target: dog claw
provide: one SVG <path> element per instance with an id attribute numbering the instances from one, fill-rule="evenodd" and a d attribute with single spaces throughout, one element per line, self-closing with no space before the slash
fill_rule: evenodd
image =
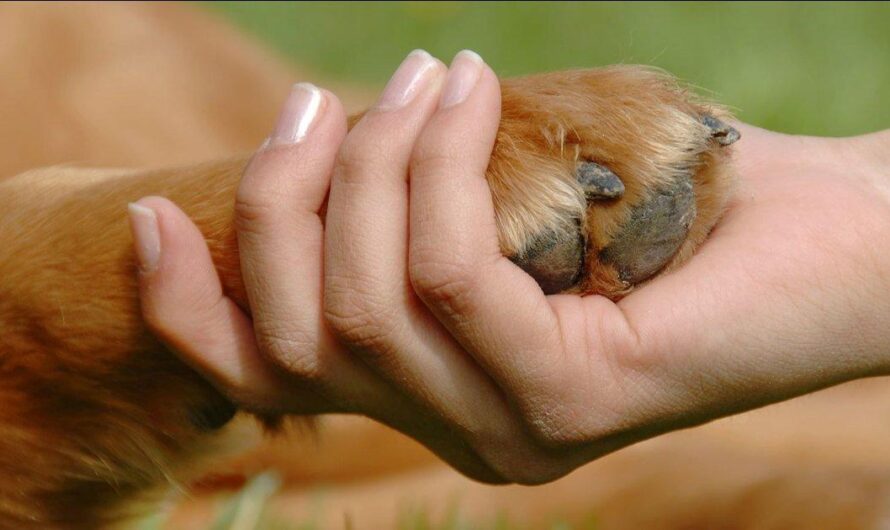
<path id="1" fill-rule="evenodd" d="M 617 271 L 620 280 L 630 285 L 645 281 L 663 268 L 672 258 L 686 239 L 689 229 L 696 215 L 695 201 L 691 176 L 678 177 L 673 183 L 655 190 L 642 202 L 634 207 L 628 220 L 607 246 L 600 251 L 599 256 L 602 261 L 613 265 Z"/>
<path id="2" fill-rule="evenodd" d="M 576 176 L 577 180 L 584 190 L 588 200 L 607 199 L 612 199 L 619 198 L 624 194 L 625 186 L 618 176 L 604 166 L 593 162 L 584 162 L 578 165 L 576 172 Z"/>
<path id="3" fill-rule="evenodd" d="M 510 259 L 535 279 L 545 294 L 555 294 L 566 290 L 575 285 L 578 281 L 584 268 L 585 240 L 582 234 L 580 223 L 578 223 L 576 234 L 564 234 L 546 233 L 536 237 L 526 251 L 519 256 L 515 256 Z"/>
<path id="4" fill-rule="evenodd" d="M 711 130 L 711 135 L 720 145 L 725 146 L 729 145 L 739 140 L 741 136 L 737 130 L 711 115 L 706 114 L 701 116 L 700 121 Z"/>

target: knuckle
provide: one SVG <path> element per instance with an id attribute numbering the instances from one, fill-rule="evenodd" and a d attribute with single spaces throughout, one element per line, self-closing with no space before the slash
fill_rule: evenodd
<path id="1" fill-rule="evenodd" d="M 422 257 L 412 261 L 409 265 L 409 276 L 412 286 L 417 294 L 426 302 L 445 307 L 457 313 L 468 311 L 471 307 L 470 301 L 474 292 L 475 276 L 469 268 L 449 260 Z"/>
<path id="2" fill-rule="evenodd" d="M 563 450 L 590 443 L 597 437 L 579 431 L 578 426 L 580 422 L 572 420 L 575 416 L 572 410 L 564 405 L 548 400 L 538 406 L 525 408 L 522 413 L 522 418 L 526 431 L 536 445 L 545 450 Z"/>
<path id="3" fill-rule="evenodd" d="M 277 206 L 273 198 L 276 194 L 261 194 L 250 191 L 245 191 L 239 190 L 236 196 L 234 208 L 236 229 L 242 232 L 257 232 L 264 226 L 270 223 L 274 216 Z"/>
<path id="4" fill-rule="evenodd" d="M 393 332 L 394 319 L 384 304 L 379 302 L 376 297 L 342 291 L 335 288 L 329 290 L 329 295 L 325 297 L 323 317 L 330 330 L 338 340 L 349 345 L 363 349 L 374 350 L 387 349 Z"/>
<path id="5" fill-rule="evenodd" d="M 538 406 L 523 410 L 521 416 L 526 431 L 531 439 L 541 450 L 549 452 L 570 452 L 576 449 L 603 443 L 619 438 L 634 430 L 636 426 L 628 411 L 624 413 L 604 400 L 600 402 L 601 406 L 596 415 L 590 414 L 590 406 L 575 406 L 570 403 L 561 402 L 556 399 L 550 399 Z"/>
<path id="6" fill-rule="evenodd" d="M 379 146 L 350 137 L 343 144 L 337 154 L 335 164 L 335 173 L 338 179 L 349 182 L 361 179 L 364 175 L 373 174 L 375 168 L 385 167 L 388 158 L 381 151 Z"/>
<path id="7" fill-rule="evenodd" d="M 258 325 L 256 333 L 259 350 L 265 358 L 290 375 L 307 383 L 320 381 L 322 377 L 321 368 L 318 358 L 318 345 L 315 338 L 304 332 L 283 326 L 272 326 L 268 324 Z"/>
<path id="8" fill-rule="evenodd" d="M 455 151 L 445 148 L 435 148 L 428 145 L 424 144 L 418 146 L 413 153 L 410 163 L 410 170 L 411 174 L 425 174 L 446 172 L 458 164 L 453 153 Z"/>
<path id="9" fill-rule="evenodd" d="M 457 171 L 463 171 L 470 167 L 476 167 L 477 163 L 487 165 L 491 155 L 491 149 L 490 140 L 475 137 L 471 135 L 456 135 L 451 131 L 426 129 L 416 143 L 412 151 L 410 166 L 412 171 L 429 172 L 440 172 L 447 174 Z"/>

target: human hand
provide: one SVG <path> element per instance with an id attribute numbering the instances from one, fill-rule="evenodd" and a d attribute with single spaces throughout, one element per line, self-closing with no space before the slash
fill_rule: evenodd
<path id="1" fill-rule="evenodd" d="M 872 243 L 887 235 L 887 197 L 878 192 L 878 177 L 847 152 L 846 142 L 785 137 L 746 127 L 736 156 L 743 180 L 736 200 L 701 252 L 679 270 L 656 279 L 616 304 L 598 296 L 544 296 L 533 280 L 499 253 L 489 192 L 483 177 L 498 121 L 499 91 L 493 73 L 468 55 L 457 72 L 471 91 L 462 102 L 436 108 L 444 69 L 435 65 L 405 107 L 371 111 L 344 141 L 335 170 L 333 158 L 342 136 L 322 137 L 324 121 L 340 119 L 327 107 L 302 144 L 260 152 L 246 175 L 240 196 L 239 244 L 257 333 L 254 341 L 247 319 L 222 296 L 208 257 L 195 255 L 200 235 L 193 231 L 188 245 L 163 242 L 165 264 L 141 278 L 148 320 L 163 338 L 238 402 L 254 410 L 279 413 L 358 412 L 372 416 L 420 439 L 461 470 L 481 480 L 531 483 L 550 480 L 595 457 L 663 431 L 703 421 L 855 377 L 886 371 L 887 302 L 880 297 L 889 280 L 882 276 L 890 258 Z M 318 214 L 325 192 L 308 193 L 288 179 L 325 190 L 333 170 L 325 231 Z M 174 310 L 190 300 L 197 306 L 226 310 L 199 318 Z M 180 215 L 170 205 L 148 199 L 162 220 Z M 182 217 L 162 238 L 183 237 L 187 221 Z M 321 239 L 326 240 L 322 276 Z M 295 262 L 307 269 L 295 275 Z M 301 203 L 303 218 L 292 210 Z"/>
<path id="2" fill-rule="evenodd" d="M 348 412 L 366 414 L 417 438 L 465 473 L 490 482 L 501 480 L 443 420 L 409 395 L 374 372 L 335 339 L 324 322 L 322 292 L 324 212 L 332 175 L 346 181 L 355 169 L 395 179 L 404 176 L 414 139 L 437 105 L 446 68 L 423 52 L 410 55 L 366 121 L 372 123 L 356 127 L 345 147 L 380 157 L 359 168 L 360 161 L 336 155 L 346 137 L 346 117 L 335 95 L 308 85 L 297 85 L 289 97 L 272 137 L 256 154 L 246 170 L 237 194 L 236 224 L 244 283 L 252 310 L 249 317 L 223 291 L 200 231 L 176 205 L 161 197 L 144 197 L 130 208 L 140 265 L 139 281 L 142 312 L 147 323 L 169 346 L 240 406 L 262 416 Z"/>

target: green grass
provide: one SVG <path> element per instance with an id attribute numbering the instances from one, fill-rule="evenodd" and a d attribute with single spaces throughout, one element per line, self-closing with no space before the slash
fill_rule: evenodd
<path id="1" fill-rule="evenodd" d="M 381 86 L 404 55 L 413 48 L 423 48 L 446 60 L 462 48 L 476 49 L 502 76 L 549 70 L 620 63 L 645 63 L 663 67 L 736 109 L 742 120 L 781 131 L 823 135 L 848 135 L 890 127 L 890 3 L 568 3 L 466 3 L 458 2 L 356 3 L 326 2 L 304 3 L 226 2 L 209 5 L 299 64 L 338 79 Z"/>

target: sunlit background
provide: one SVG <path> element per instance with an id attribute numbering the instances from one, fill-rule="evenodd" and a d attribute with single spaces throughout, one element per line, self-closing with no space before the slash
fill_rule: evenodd
<path id="1" fill-rule="evenodd" d="M 482 2 L 326 3 L 224 2 L 208 4 L 297 63 L 340 80 L 381 86 L 407 51 L 421 47 L 446 61 L 463 47 L 478 51 L 499 74 L 507 76 L 540 71 L 621 63 L 644 63 L 662 67 L 735 109 L 741 120 L 785 132 L 835 136 L 855 134 L 890 127 L 890 3 L 863 2 L 783 3 L 736 2 L 732 3 L 680 3 Z"/>

